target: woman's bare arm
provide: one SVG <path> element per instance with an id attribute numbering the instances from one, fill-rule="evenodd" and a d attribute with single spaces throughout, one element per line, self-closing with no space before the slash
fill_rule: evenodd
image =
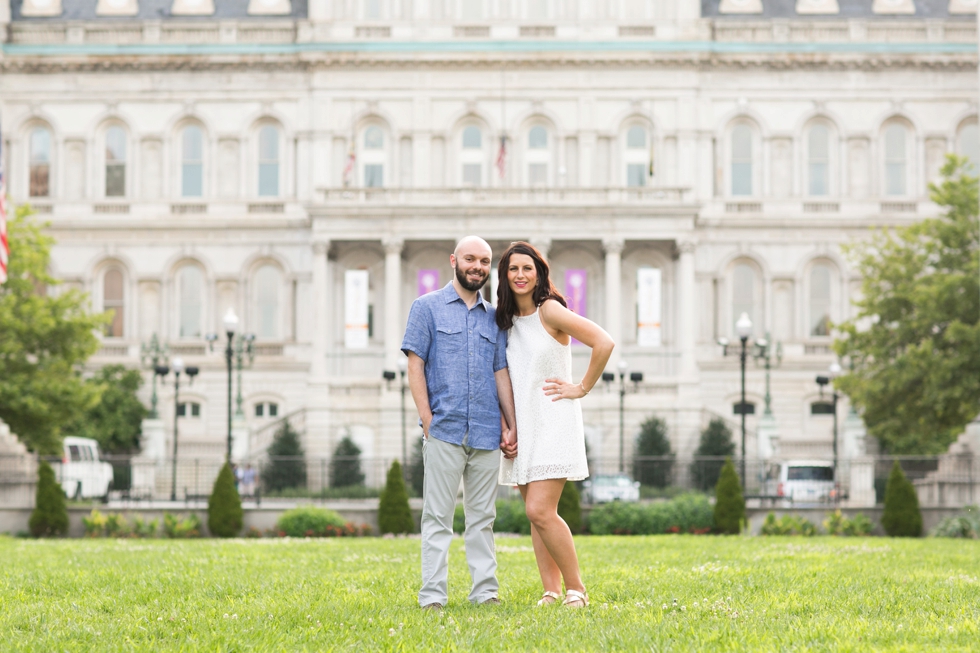
<path id="1" fill-rule="evenodd" d="M 574 313 L 555 300 L 547 300 L 539 309 L 542 323 L 559 334 L 571 336 L 592 349 L 589 366 L 580 383 L 574 383 L 569 379 L 546 379 L 545 394 L 553 397 L 552 401 L 580 398 L 589 392 L 599 380 L 604 369 L 615 346 L 614 342 L 607 332 L 593 322 Z"/>

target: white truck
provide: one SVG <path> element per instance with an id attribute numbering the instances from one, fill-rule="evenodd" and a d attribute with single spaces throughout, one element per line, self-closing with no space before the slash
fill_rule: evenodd
<path id="1" fill-rule="evenodd" d="M 55 474 L 68 498 L 75 499 L 100 498 L 106 501 L 113 481 L 113 468 L 109 463 L 102 460 L 98 443 L 93 439 L 69 436 L 64 438 L 63 455 L 60 463 L 53 463 Z"/>

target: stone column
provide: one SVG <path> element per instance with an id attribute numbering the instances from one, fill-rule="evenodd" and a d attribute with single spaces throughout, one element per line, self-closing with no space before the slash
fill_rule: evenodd
<path id="1" fill-rule="evenodd" d="M 615 369 L 620 359 L 623 340 L 621 321 L 622 308 L 621 303 L 621 256 L 624 245 L 623 239 L 610 238 L 602 240 L 605 254 L 605 322 L 604 327 L 617 345 L 608 363 L 609 369 Z"/>
<path id="2" fill-rule="evenodd" d="M 697 376 L 696 347 L 697 307 L 695 270 L 695 243 L 690 241 L 680 241 L 677 245 L 679 251 L 677 285 L 678 296 L 677 301 L 678 318 L 677 323 L 677 346 L 681 354 L 679 375 L 685 377 L 693 377 Z"/>
<path id="3" fill-rule="evenodd" d="M 385 252 L 385 310 L 384 349 L 385 353 L 384 370 L 396 371 L 398 358 L 403 334 L 402 318 L 400 313 L 402 280 L 401 269 L 402 262 L 401 257 L 404 244 L 403 238 L 389 237 L 383 241 Z"/>
<path id="4" fill-rule="evenodd" d="M 314 380 L 319 381 L 325 380 L 327 375 L 327 351 L 329 339 L 329 274 L 328 259 L 329 241 L 320 241 L 313 244 L 313 295 L 314 313 L 312 342 L 313 358 L 311 364 L 311 375 Z"/>

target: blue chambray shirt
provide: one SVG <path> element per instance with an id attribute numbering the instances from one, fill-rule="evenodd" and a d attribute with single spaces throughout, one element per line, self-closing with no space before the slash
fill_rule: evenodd
<path id="1" fill-rule="evenodd" d="M 465 444 L 475 449 L 494 450 L 499 448 L 501 434 L 499 405 L 494 373 L 506 367 L 506 333 L 499 330 L 495 321 L 495 308 L 481 298 L 469 309 L 450 282 L 443 289 L 421 296 L 413 302 L 401 350 L 407 354 L 414 351 L 425 363 L 425 374 L 430 406 L 433 414 L 429 435 L 445 442 L 457 445 Z"/>

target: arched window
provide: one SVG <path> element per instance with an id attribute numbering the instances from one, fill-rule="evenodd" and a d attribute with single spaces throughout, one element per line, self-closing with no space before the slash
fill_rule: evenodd
<path id="1" fill-rule="evenodd" d="M 969 174 L 976 176 L 980 165 L 980 133 L 978 133 L 978 124 L 965 124 L 960 130 L 957 136 L 956 149 L 958 156 L 969 158 L 969 163 L 967 167 Z"/>
<path id="2" fill-rule="evenodd" d="M 825 264 L 819 263 L 811 267 L 809 288 L 810 336 L 826 336 L 830 335 L 832 292 L 831 285 L 832 274 L 829 266 Z"/>
<path id="3" fill-rule="evenodd" d="M 106 326 L 106 337 L 122 338 L 124 334 L 124 297 L 123 276 L 120 270 L 114 268 L 106 271 L 103 278 L 103 311 L 113 311 L 112 321 Z"/>
<path id="4" fill-rule="evenodd" d="M 809 192 L 810 196 L 824 196 L 829 194 L 830 146 L 830 134 L 828 128 L 823 125 L 815 125 L 809 130 L 808 141 L 808 160 Z"/>
<path id="5" fill-rule="evenodd" d="M 279 196 L 279 146 L 280 142 L 279 131 L 275 126 L 267 125 L 259 129 L 258 140 L 258 195 L 274 197 Z"/>
<path id="6" fill-rule="evenodd" d="M 732 195 L 738 196 L 753 195 L 753 154 L 752 131 L 747 125 L 738 125 L 731 132 L 731 181 Z"/>
<path id="7" fill-rule="evenodd" d="M 647 184 L 650 166 L 647 130 L 641 126 L 636 125 L 629 128 L 626 134 L 625 160 L 626 168 L 626 186 L 631 187 L 641 187 Z"/>
<path id="8" fill-rule="evenodd" d="M 278 269 L 271 265 L 265 265 L 258 270 L 255 275 L 255 331 L 258 338 L 275 339 L 279 338 L 279 316 L 280 274 Z"/>
<path id="9" fill-rule="evenodd" d="M 179 337 L 184 338 L 200 337 L 202 330 L 203 306 L 203 275 L 198 267 L 191 265 L 183 267 L 179 272 L 177 281 L 179 298 Z"/>
<path id="10" fill-rule="evenodd" d="M 527 180 L 529 186 L 548 186 L 550 156 L 548 130 L 542 126 L 534 126 L 528 131 L 527 152 Z"/>
<path id="11" fill-rule="evenodd" d="M 732 314 L 731 321 L 733 334 L 735 330 L 735 324 L 742 313 L 746 313 L 753 322 L 757 323 L 757 302 L 756 293 L 757 277 L 755 269 L 751 265 L 744 263 L 739 263 L 733 268 L 732 283 Z"/>
<path id="12" fill-rule="evenodd" d="M 51 143 L 51 135 L 49 130 L 40 126 L 31 132 L 29 139 L 29 197 L 48 197 L 50 193 Z"/>
<path id="13" fill-rule="evenodd" d="M 204 143 L 203 132 L 197 125 L 189 125 L 183 129 L 181 140 L 181 197 L 203 197 L 203 192 L 204 163 L 203 158 Z"/>
<path id="14" fill-rule="evenodd" d="M 900 196 L 906 194 L 907 180 L 906 128 L 898 124 L 892 124 L 886 128 L 884 136 L 885 184 L 885 194 L 891 196 Z"/>
<path id="15" fill-rule="evenodd" d="M 385 135 L 379 126 L 369 126 L 365 131 L 363 137 L 364 152 L 363 157 L 363 186 L 368 187 L 384 187 Z"/>
<path id="16" fill-rule="evenodd" d="M 461 175 L 461 181 L 464 186 L 483 186 L 483 141 L 481 128 L 471 125 L 463 129 L 461 135 L 461 149 L 460 153 Z"/>
<path id="17" fill-rule="evenodd" d="M 124 197 L 126 192 L 126 171 L 127 147 L 125 130 L 118 126 L 112 126 L 107 129 L 105 135 L 105 197 Z"/>

